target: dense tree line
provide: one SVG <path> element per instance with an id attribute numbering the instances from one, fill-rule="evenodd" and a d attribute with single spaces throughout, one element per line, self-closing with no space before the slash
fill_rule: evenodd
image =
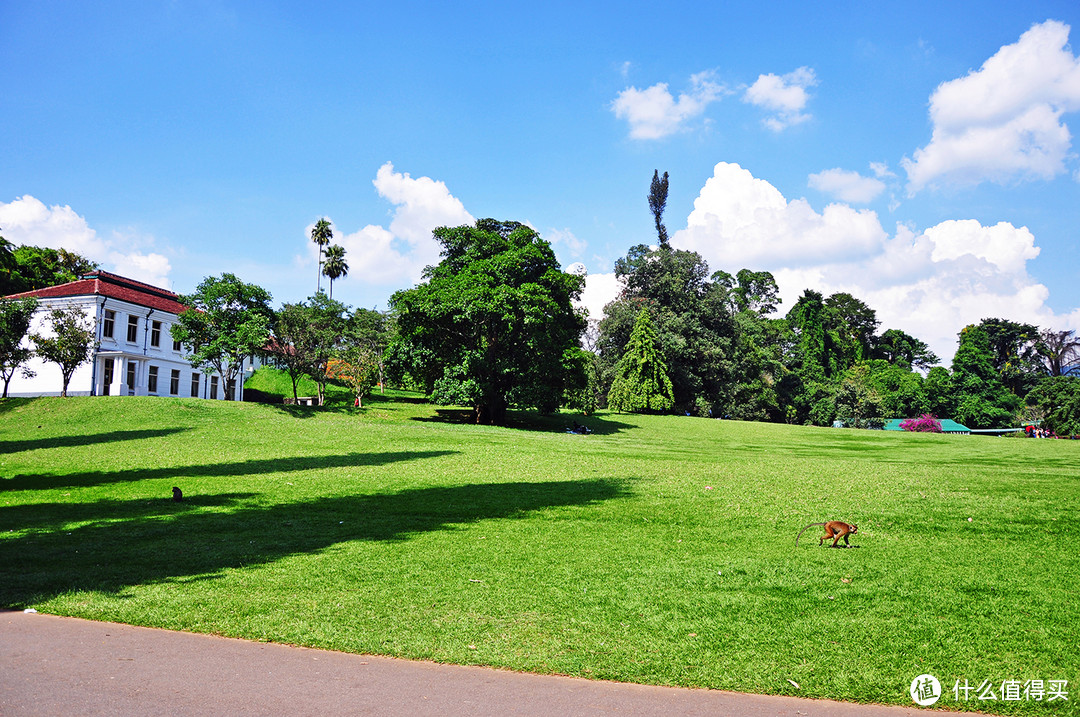
<path id="1" fill-rule="evenodd" d="M 974 429 L 1011 426 L 1024 419 L 1040 419 L 1057 432 L 1079 432 L 1080 427 L 1062 407 L 1080 379 L 1080 345 L 1071 331 L 1057 332 L 994 317 L 962 329 L 951 368 L 934 365 L 940 362 L 924 342 L 898 329 L 881 330 L 875 310 L 847 292 L 826 296 L 808 288 L 784 316 L 776 316 L 780 302 L 774 277 L 767 272 L 712 273 L 698 253 L 672 249 L 666 242 L 657 247 L 635 246 L 614 267 L 624 289 L 605 309 L 596 340 L 600 397 L 615 383 L 623 356 L 638 350 L 629 339 L 637 316 L 646 311 L 655 327 L 656 345 L 673 387 L 673 407 L 676 412 L 703 416 L 827 425 L 839 420 L 847 425 L 874 426 L 886 418 L 915 416 L 926 413 L 952 418 Z"/>
<path id="2" fill-rule="evenodd" d="M 0 236 L 0 297 L 31 291 L 76 280 L 100 267 L 95 263 L 76 253 L 62 249 L 55 249 L 30 246 L 15 246 Z"/>
<path id="3" fill-rule="evenodd" d="M 572 308 L 583 287 L 584 277 L 562 271 L 549 244 L 530 228 L 517 222 L 483 219 L 470 226 L 437 228 L 433 235 L 442 246 L 441 263 L 427 268 L 419 285 L 393 294 L 390 312 L 353 310 L 319 291 L 306 301 L 271 310 L 269 294 L 228 274 L 206 280 L 182 301 L 189 306 L 174 329 L 174 337 L 192 348 L 192 361 L 228 377 L 236 375 L 245 355 L 261 350 L 274 358 L 296 381 L 305 374 L 317 381 L 321 401 L 330 376 L 353 386 L 357 404 L 371 387 L 388 381 L 422 390 L 436 403 L 471 406 L 475 422 L 504 423 L 509 408 L 643 411 L 818 425 L 880 426 L 884 419 L 931 415 L 952 418 L 972 428 L 1006 427 L 1034 419 L 1056 433 L 1080 434 L 1080 342 L 1073 331 L 1052 330 L 999 318 L 986 318 L 961 330 L 952 364 L 945 368 L 924 342 L 894 327 L 882 330 L 874 309 L 850 294 L 806 290 L 784 314 L 774 276 L 764 271 L 712 272 L 699 253 L 671 248 L 662 219 L 669 178 L 656 172 L 647 198 L 659 241 L 656 246 L 635 245 L 614 266 L 622 291 L 587 332 L 584 314 Z M 69 252 L 10 246 L 5 241 L 0 254 L 6 282 L 61 283 L 94 266 Z M 5 383 L 25 358 L 11 337 L 25 335 L 25 316 L 13 306 L 3 313 L 7 348 L 0 363 Z M 336 279 L 348 270 L 335 265 L 336 253 L 328 250 L 320 274 Z M 325 220 L 311 232 L 321 251 L 333 236 Z"/>

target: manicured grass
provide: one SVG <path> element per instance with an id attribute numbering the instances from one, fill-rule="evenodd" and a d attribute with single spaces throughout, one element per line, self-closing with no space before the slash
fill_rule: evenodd
<path id="1" fill-rule="evenodd" d="M 1078 714 L 1080 675 L 1080 442 L 905 434 L 612 414 L 546 417 L 517 414 L 511 429 L 467 425 L 406 393 L 369 396 L 365 409 L 329 410 L 160 398 L 14 399 L 0 402 L 0 606 L 352 651 L 630 681 L 912 705 L 907 686 L 921 672 L 937 675 L 947 692 L 938 706 L 1010 714 Z M 984 680 L 1069 680 L 1069 702 L 955 702 L 950 691 L 957 678 L 977 686 Z M 794 536 L 807 523 L 832 519 L 858 523 L 851 550 L 819 549 L 813 527 L 795 549 Z M 567 435 L 562 428 L 575 418 L 596 429 L 590 436 Z M 169 500 L 173 484 L 184 489 L 183 503 Z"/>

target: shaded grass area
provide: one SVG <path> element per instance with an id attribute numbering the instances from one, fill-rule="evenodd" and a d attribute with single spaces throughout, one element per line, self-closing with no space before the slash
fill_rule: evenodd
<path id="1" fill-rule="evenodd" d="M 622 680 L 911 705 L 906 688 L 917 674 L 931 672 L 950 690 L 954 680 L 1079 680 L 1080 609 L 1076 588 L 1080 556 L 1080 451 L 1075 443 L 817 429 L 675 417 L 514 415 L 514 428 L 495 428 L 456 422 L 406 394 L 371 401 L 365 409 L 313 410 L 297 415 L 273 406 L 121 397 L 0 401 L 0 606 L 354 651 Z M 794 536 L 806 523 L 832 519 L 858 523 L 852 549 L 818 548 L 812 528 L 796 550 Z M 1067 703 L 955 703 L 950 692 L 939 706 L 1014 714 L 1076 714 L 1076 695 Z M 573 420 L 590 424 L 594 435 L 567 435 L 563 429 Z M 184 488 L 183 503 L 168 500 L 172 484 Z"/>

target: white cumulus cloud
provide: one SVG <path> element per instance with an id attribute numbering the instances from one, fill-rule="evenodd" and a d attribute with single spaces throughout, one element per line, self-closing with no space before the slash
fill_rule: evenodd
<path id="1" fill-rule="evenodd" d="M 24 195 L 9 203 L 0 202 L 0 233 L 14 245 L 27 245 L 71 251 L 96 262 L 108 271 L 164 288 L 171 288 L 171 263 L 164 254 L 144 251 L 146 245 L 154 243 L 152 239 L 133 233 L 113 232 L 105 238 L 89 225 L 86 220 L 69 206 L 48 206 L 31 195 Z"/>
<path id="2" fill-rule="evenodd" d="M 591 273 L 586 276 L 586 285 L 576 305 L 587 309 L 590 321 L 598 321 L 604 317 L 604 306 L 614 300 L 622 290 L 622 285 L 614 273 L 611 273 Z"/>
<path id="3" fill-rule="evenodd" d="M 552 245 L 561 261 L 564 256 L 575 259 L 580 258 L 587 247 L 587 243 L 583 240 L 579 238 L 568 228 L 562 229 L 551 229 L 542 237 Z"/>
<path id="4" fill-rule="evenodd" d="M 780 76 L 771 73 L 762 75 L 744 92 L 743 101 L 768 110 L 774 114 L 762 121 L 766 127 L 777 132 L 810 119 L 810 115 L 804 112 L 810 97 L 808 88 L 817 85 L 817 78 L 812 68 L 801 67 L 793 72 Z"/>
<path id="5" fill-rule="evenodd" d="M 886 184 L 879 179 L 863 176 L 857 172 L 835 168 L 809 175 L 808 185 L 812 188 L 835 197 L 845 202 L 860 204 L 869 203 L 878 197 L 886 188 Z"/>
<path id="6" fill-rule="evenodd" d="M 816 264 L 842 257 L 866 256 L 878 252 L 886 237 L 875 213 L 868 210 L 856 210 L 844 204 L 830 204 L 820 213 L 816 212 L 805 199 L 786 200 L 778 190 L 766 181 L 753 177 L 750 172 L 736 164 L 721 162 L 715 166 L 713 175 L 702 189 L 687 220 L 687 226 L 672 237 L 672 243 L 717 259 L 723 257 L 724 266 L 753 267 L 773 262 L 781 256 L 786 266 Z"/>
<path id="7" fill-rule="evenodd" d="M 901 161 L 908 176 L 908 192 L 913 194 L 926 187 L 942 183 L 975 184 L 985 181 L 1001 183 L 1029 179 L 1049 179 L 1065 172 L 1071 146 L 1071 135 L 1062 115 L 1080 110 L 1080 61 L 1068 47 L 1069 25 L 1052 20 L 1032 26 L 1016 43 L 1003 46 L 976 71 L 939 85 L 930 98 L 930 117 L 933 124 L 931 142 Z"/>
<path id="8" fill-rule="evenodd" d="M 452 195 L 444 183 L 425 176 L 414 178 L 408 173 L 396 172 L 391 162 L 387 162 L 379 168 L 373 183 L 379 195 L 394 205 L 390 226 L 368 225 L 353 233 L 341 233 L 333 223 L 334 243 L 344 247 L 349 268 L 348 277 L 379 286 L 397 287 L 419 281 L 424 267 L 439 263 L 441 246 L 431 235 L 438 226 L 458 226 L 475 222 L 460 200 Z M 307 248 L 309 260 L 313 264 L 317 259 L 318 247 L 309 240 Z M 310 237 L 313 222 L 305 230 L 305 236 Z"/>
<path id="9" fill-rule="evenodd" d="M 711 72 L 703 72 L 691 76 L 691 89 L 675 98 L 669 89 L 667 83 L 659 83 L 643 90 L 632 86 L 622 90 L 610 106 L 618 119 L 626 119 L 630 126 L 630 136 L 635 139 L 659 139 L 683 130 L 689 121 L 702 115 L 709 104 L 719 99 L 725 92 L 724 87 L 715 81 Z"/>

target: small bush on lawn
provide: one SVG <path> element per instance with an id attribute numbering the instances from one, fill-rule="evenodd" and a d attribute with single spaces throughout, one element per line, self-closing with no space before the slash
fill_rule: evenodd
<path id="1" fill-rule="evenodd" d="M 934 416 L 930 414 L 924 414 L 918 418 L 912 419 L 908 419 L 900 423 L 900 428 L 905 431 L 918 432 L 942 433 L 942 429 L 940 421 Z"/>

